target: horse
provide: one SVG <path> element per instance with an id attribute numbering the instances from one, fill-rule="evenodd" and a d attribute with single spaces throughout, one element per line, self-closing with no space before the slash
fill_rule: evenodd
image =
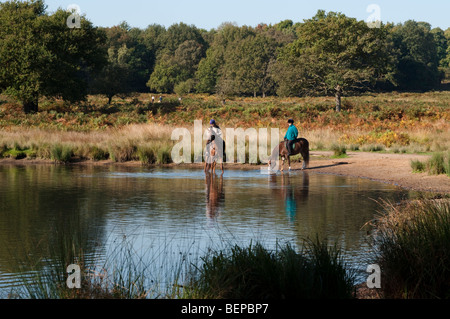
<path id="1" fill-rule="evenodd" d="M 305 138 L 296 139 L 292 146 L 293 152 L 289 155 L 287 147 L 287 142 L 286 140 L 277 145 L 273 151 L 271 155 L 270 159 L 268 163 L 270 170 L 272 167 L 272 162 L 278 160 L 276 155 L 278 152 L 278 157 L 281 157 L 282 161 L 282 165 L 280 170 L 283 171 L 286 158 L 287 158 L 289 166 L 289 170 L 291 169 L 290 156 L 299 154 L 303 157 L 303 161 L 302 170 L 306 169 L 308 167 L 310 158 L 309 149 L 309 143 Z"/>
<path id="2" fill-rule="evenodd" d="M 209 149 L 209 153 L 207 150 L 205 165 L 204 169 L 206 173 L 209 169 L 213 173 L 215 173 L 216 166 L 217 162 L 221 164 L 221 172 L 223 176 L 224 170 L 223 164 L 224 158 L 225 141 L 222 142 L 223 144 L 222 148 L 219 147 L 216 142 L 214 138 L 208 143 L 207 148 Z"/>

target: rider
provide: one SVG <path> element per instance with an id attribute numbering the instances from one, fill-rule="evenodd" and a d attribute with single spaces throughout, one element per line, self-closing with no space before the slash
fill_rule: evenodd
<path id="1" fill-rule="evenodd" d="M 210 157 L 210 149 L 211 145 L 210 145 L 214 140 L 218 150 L 217 148 L 216 154 L 219 154 L 218 158 L 221 162 L 222 166 L 222 172 L 223 170 L 223 159 L 225 148 L 225 143 L 222 137 L 222 132 L 220 128 L 214 119 L 211 119 L 210 124 L 210 126 L 207 131 L 208 137 L 207 135 L 206 156 L 207 158 Z"/>
<path id="2" fill-rule="evenodd" d="M 292 146 L 298 136 L 298 131 L 296 127 L 294 125 L 294 120 L 292 119 L 288 119 L 289 127 L 284 138 L 285 142 L 287 139 L 287 146 L 288 154 L 291 155 L 292 151 Z"/>

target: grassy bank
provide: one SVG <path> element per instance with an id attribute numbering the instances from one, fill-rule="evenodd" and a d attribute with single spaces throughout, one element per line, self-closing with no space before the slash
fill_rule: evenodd
<path id="1" fill-rule="evenodd" d="M 301 136 L 309 139 L 312 150 L 333 150 L 336 145 L 349 150 L 403 153 L 441 152 L 450 149 L 450 92 L 432 92 L 428 93 L 389 93 L 348 97 L 343 100 L 343 110 L 339 114 L 334 111 L 332 98 L 322 97 L 288 98 L 238 98 L 221 103 L 215 96 L 199 95 L 187 96 L 180 102 L 176 96 L 165 96 L 162 103 L 151 103 L 151 94 L 141 94 L 125 99 L 115 99 L 112 105 L 108 105 L 105 99 L 99 96 L 91 96 L 84 104 L 72 105 L 59 101 L 42 99 L 39 113 L 24 115 L 19 104 L 0 96 L 0 157 L 52 159 L 63 162 L 73 160 L 99 160 L 108 159 L 118 162 L 136 160 L 146 163 L 170 163 L 169 151 L 172 147 L 171 133 L 174 128 L 183 127 L 193 130 L 193 121 L 201 119 L 205 129 L 211 117 L 217 119 L 221 128 L 280 128 L 281 136 L 286 131 L 286 118 L 295 118 Z"/>
<path id="2" fill-rule="evenodd" d="M 406 298 L 410 299 L 421 298 L 431 298 L 446 299 L 450 298 L 450 269 L 449 265 L 450 259 L 450 199 L 434 199 L 432 200 L 421 200 L 405 203 L 401 205 L 384 204 L 384 213 L 375 220 L 374 245 L 377 251 L 375 261 L 381 267 L 382 289 L 384 298 Z"/>

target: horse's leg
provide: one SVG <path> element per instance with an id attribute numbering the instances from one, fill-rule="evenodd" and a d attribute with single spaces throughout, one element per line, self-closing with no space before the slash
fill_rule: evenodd
<path id="1" fill-rule="evenodd" d="M 290 156 L 286 157 L 288 158 L 289 172 L 291 169 L 291 167 Z"/>
<path id="2" fill-rule="evenodd" d="M 307 150 L 302 150 L 302 153 L 301 153 L 303 160 L 302 170 L 306 169 L 307 168 L 308 152 Z"/>
<path id="3" fill-rule="evenodd" d="M 285 157 L 280 158 L 282 159 L 282 163 L 280 171 L 283 171 L 284 169 Z"/>

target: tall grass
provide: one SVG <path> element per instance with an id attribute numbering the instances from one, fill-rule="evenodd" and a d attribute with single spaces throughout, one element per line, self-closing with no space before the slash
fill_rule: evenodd
<path id="1" fill-rule="evenodd" d="M 335 247 L 328 247 L 326 242 L 309 241 L 304 251 L 298 253 L 288 244 L 283 247 L 279 245 L 275 251 L 270 251 L 258 243 L 247 247 L 233 246 L 229 249 L 208 253 L 202 257 L 196 252 L 194 258 L 188 257 L 192 252 L 180 253 L 179 261 L 171 257 L 172 266 L 163 263 L 171 253 L 169 246 L 160 247 L 149 256 L 137 250 L 135 245 L 124 236 L 122 241 L 115 240 L 116 245 L 107 253 L 96 251 L 89 251 L 90 234 L 87 227 L 75 216 L 70 216 L 58 225 L 54 237 L 40 241 L 41 249 L 37 252 L 24 254 L 28 259 L 16 262 L 19 266 L 18 272 L 22 282 L 22 286 L 13 290 L 12 297 L 30 299 L 130 299 L 167 298 L 211 299 L 228 298 L 262 299 L 273 298 L 277 299 L 308 298 L 354 298 L 354 277 L 351 271 L 347 271 L 340 250 Z M 68 264 L 78 264 L 82 271 L 81 288 L 71 289 L 66 286 Z"/>
<path id="2" fill-rule="evenodd" d="M 347 271 L 339 250 L 327 247 L 326 243 L 318 242 L 310 242 L 306 251 L 298 254 L 288 243 L 285 247 L 277 246 L 276 251 L 269 251 L 258 243 L 247 247 L 233 246 L 227 251 L 218 251 L 201 259 L 203 264 L 192 273 L 184 293 L 188 298 L 231 299 L 284 299 L 307 298 L 352 298 L 354 291 L 354 276 Z"/>
<path id="3" fill-rule="evenodd" d="M 151 141 L 162 141 L 169 146 L 171 131 L 174 127 L 191 127 L 194 120 L 215 118 L 219 120 L 221 127 L 244 128 L 279 127 L 282 135 L 286 126 L 286 118 L 296 118 L 301 136 L 309 140 L 312 149 L 332 150 L 333 144 L 340 144 L 361 150 L 374 151 L 399 151 L 411 153 L 424 152 L 441 152 L 450 148 L 449 92 L 430 92 L 421 94 L 399 93 L 384 93 L 371 96 L 365 95 L 344 98 L 343 111 L 337 115 L 333 110 L 334 100 L 328 97 L 280 98 L 276 97 L 258 98 L 232 98 L 224 106 L 216 96 L 198 95 L 188 95 L 180 106 L 175 96 L 166 96 L 163 104 L 159 105 L 156 113 L 150 102 L 151 94 L 142 94 L 123 99 L 116 98 L 113 105 L 105 105 L 106 101 L 98 96 L 90 96 L 86 105 L 71 105 L 56 101 L 45 100 L 41 104 L 41 111 L 35 114 L 24 114 L 18 104 L 5 98 L 0 104 L 2 115 L 0 119 L 0 145 L 6 143 L 10 150 L 15 142 L 29 149 L 34 142 L 38 154 L 47 154 L 46 144 L 53 145 L 70 143 L 76 148 L 75 157 L 82 155 L 90 159 L 94 158 L 87 147 L 95 145 L 107 152 L 109 144 L 119 144 L 128 139 L 137 147 Z"/>
<path id="4" fill-rule="evenodd" d="M 118 244 L 106 252 L 92 250 L 92 243 L 88 244 L 90 241 L 94 241 L 94 248 L 96 239 L 89 233 L 89 229 L 78 216 L 68 216 L 60 220 L 53 233 L 51 238 L 43 238 L 35 245 L 39 248 L 21 255 L 27 256 L 22 260 L 16 260 L 17 268 L 13 271 L 18 274 L 21 285 L 13 288 L 10 295 L 12 298 L 23 299 L 140 299 L 161 297 L 165 298 L 174 293 L 175 289 L 170 285 L 169 289 L 160 285 L 165 279 L 152 276 L 164 267 L 165 275 L 177 279 L 182 268 L 171 270 L 175 273 L 169 274 L 170 269 L 158 260 L 156 268 L 154 261 L 156 257 L 151 260 L 143 253 L 136 251 L 131 240 L 125 236 L 121 239 L 115 240 Z M 81 267 L 81 288 L 69 288 L 66 282 L 68 278 L 67 267 L 73 263 Z"/>
<path id="5" fill-rule="evenodd" d="M 51 159 L 58 162 L 63 163 L 68 163 L 72 158 L 74 154 L 74 151 L 72 147 L 73 146 L 67 145 L 56 144 L 51 147 Z"/>
<path id="6" fill-rule="evenodd" d="M 418 160 L 411 160 L 411 167 L 414 173 L 426 172 L 430 175 L 436 175 L 445 174 L 450 176 L 450 151 L 446 154 L 441 152 L 439 153 L 434 153 L 430 159 L 426 162 L 422 162 Z"/>
<path id="7" fill-rule="evenodd" d="M 384 213 L 377 217 L 374 224 L 375 228 L 373 244 L 377 252 L 374 260 L 381 266 L 382 288 L 386 298 L 450 298 L 450 200 L 446 199 L 419 200 L 400 205 L 395 205 L 388 203 L 384 203 Z"/>
<path id="8" fill-rule="evenodd" d="M 346 147 L 342 145 L 341 145 L 336 144 L 332 145 L 332 150 L 334 153 L 333 157 L 335 158 L 339 158 L 346 157 L 347 155 L 346 151 Z"/>

